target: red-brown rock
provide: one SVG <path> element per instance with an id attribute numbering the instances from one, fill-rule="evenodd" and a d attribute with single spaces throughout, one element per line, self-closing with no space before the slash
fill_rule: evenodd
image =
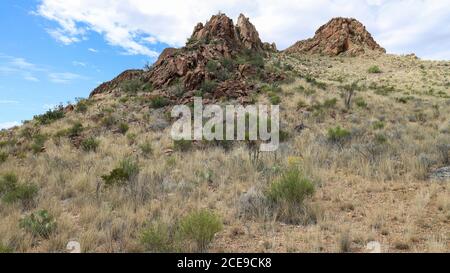
<path id="1" fill-rule="evenodd" d="M 331 56 L 335 56 L 341 54 L 345 54 L 353 56 L 360 55 L 370 51 L 385 53 L 387 51 L 377 43 L 366 29 L 364 25 L 355 19 L 351 18 L 334 18 L 326 24 L 320 27 L 316 32 L 313 38 L 295 43 L 295 44 L 284 51 L 288 53 L 295 53 L 322 54 Z"/>

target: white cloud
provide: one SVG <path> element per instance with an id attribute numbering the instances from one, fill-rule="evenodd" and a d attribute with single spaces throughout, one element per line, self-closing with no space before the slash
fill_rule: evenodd
<path id="1" fill-rule="evenodd" d="M 0 130 L 4 129 L 8 129 L 13 127 L 21 125 L 20 124 L 20 123 L 16 121 L 11 121 L 13 122 L 6 122 L 0 123 Z"/>
<path id="2" fill-rule="evenodd" d="M 86 67 L 88 65 L 86 63 L 77 61 L 73 61 L 72 63 L 75 67 L 76 66 Z"/>
<path id="3" fill-rule="evenodd" d="M 355 17 L 364 23 L 377 40 L 391 52 L 398 53 L 408 53 L 413 51 L 424 56 L 442 56 L 450 60 L 447 48 L 450 48 L 450 30 L 449 26 L 450 10 L 448 1 L 432 0 L 404 0 L 398 1 L 376 0 L 344 0 L 340 1 L 328 0 L 268 0 L 250 1 L 232 0 L 226 1 L 204 0 L 172 0 L 158 1 L 136 0 L 97 1 L 81 0 L 77 1 L 43 0 L 36 13 L 50 20 L 56 21 L 60 26 L 55 31 L 57 40 L 67 43 L 79 41 L 87 37 L 89 30 L 102 34 L 107 42 L 115 46 L 121 46 L 128 54 L 140 54 L 154 57 L 157 53 L 148 47 L 151 43 L 160 42 L 175 46 L 182 46 L 198 21 L 204 22 L 220 10 L 235 19 L 241 11 L 251 18 L 264 41 L 275 42 L 282 49 L 301 39 L 311 37 L 319 26 L 327 22 L 330 18 L 338 16 Z"/>
<path id="4" fill-rule="evenodd" d="M 63 72 L 65 73 L 49 73 L 49 77 L 50 81 L 54 83 L 65 84 L 69 83 L 75 80 L 84 79 L 86 78 L 82 76 L 77 74 L 68 72 Z"/>
<path id="5" fill-rule="evenodd" d="M 88 51 L 95 53 L 99 53 L 97 52 L 99 51 L 93 48 L 89 48 Z"/>

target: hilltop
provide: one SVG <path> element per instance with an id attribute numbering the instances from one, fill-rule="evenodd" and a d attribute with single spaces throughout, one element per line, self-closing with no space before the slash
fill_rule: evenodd
<path id="1" fill-rule="evenodd" d="M 65 252 L 68 241 L 79 241 L 82 252 L 167 252 L 190 251 L 242 252 L 367 252 L 366 245 L 373 241 L 380 242 L 383 252 L 447 252 L 450 248 L 450 194 L 448 171 L 450 163 L 450 61 L 423 61 L 411 55 L 401 56 L 386 54 L 359 21 L 337 17 L 318 30 L 314 38 L 297 43 L 285 51 L 278 51 L 275 45 L 261 41 L 255 26 L 242 14 L 235 23 L 224 14 L 216 14 L 206 24 L 198 23 L 184 47 L 165 49 L 153 65 L 140 69 L 126 71 L 95 89 L 89 97 L 67 107 L 60 106 L 27 122 L 22 126 L 0 132 L 0 252 Z M 281 109 L 282 135 L 280 149 L 272 153 L 258 153 L 250 142 L 173 141 L 170 137 L 172 106 L 179 103 L 191 104 L 193 96 L 202 96 L 204 103 L 235 104 L 279 104 Z"/>

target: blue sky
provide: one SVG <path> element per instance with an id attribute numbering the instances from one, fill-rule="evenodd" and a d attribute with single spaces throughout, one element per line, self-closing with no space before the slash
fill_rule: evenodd
<path id="1" fill-rule="evenodd" d="M 147 61 L 151 63 L 166 46 L 182 46 L 197 22 L 205 22 L 213 14 L 222 11 L 235 20 L 242 11 L 255 24 L 263 41 L 275 42 L 281 50 L 299 40 L 311 37 L 319 26 L 336 16 L 353 17 L 363 22 L 374 37 L 390 53 L 400 54 L 415 53 L 424 59 L 441 59 L 450 60 L 450 0 L 251 0 L 189 0 L 171 0 L 159 1 L 137 0 L 0 0 L 0 96 L 0 129 L 19 123 L 32 117 L 59 103 L 73 102 L 76 97 L 87 97 L 93 88 L 117 75 L 125 69 L 142 68 Z"/>

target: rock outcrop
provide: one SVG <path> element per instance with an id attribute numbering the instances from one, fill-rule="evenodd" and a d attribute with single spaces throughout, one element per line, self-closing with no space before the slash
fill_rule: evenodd
<path id="1" fill-rule="evenodd" d="M 353 56 L 361 55 L 371 51 L 384 53 L 387 51 L 377 43 L 366 29 L 364 25 L 357 20 L 352 18 L 334 18 L 326 24 L 320 27 L 316 32 L 313 38 L 297 42 L 292 46 L 285 50 L 285 52 L 290 53 L 320 54 L 332 56 L 336 56 L 342 54 Z"/>
<path id="2" fill-rule="evenodd" d="M 198 23 L 195 27 L 191 36 L 185 46 L 181 48 L 166 48 L 151 68 L 145 71 L 135 70 L 126 71 L 110 82 L 104 83 L 92 92 L 91 96 L 110 92 L 120 86 L 120 82 L 138 79 L 143 83 L 151 83 L 153 88 L 172 101 L 184 103 L 188 101 L 200 90 L 207 89 L 206 95 L 203 91 L 203 98 L 214 100 L 224 97 L 247 101 L 250 94 L 256 90 L 255 85 L 251 84 L 250 79 L 256 76 L 268 81 L 282 80 L 283 76 L 264 71 L 263 57 L 270 52 L 276 52 L 276 44 L 262 43 L 256 28 L 245 15 L 240 15 L 236 25 L 224 14 L 220 13 L 213 16 L 206 24 Z M 175 96 L 170 89 L 176 89 Z"/>

